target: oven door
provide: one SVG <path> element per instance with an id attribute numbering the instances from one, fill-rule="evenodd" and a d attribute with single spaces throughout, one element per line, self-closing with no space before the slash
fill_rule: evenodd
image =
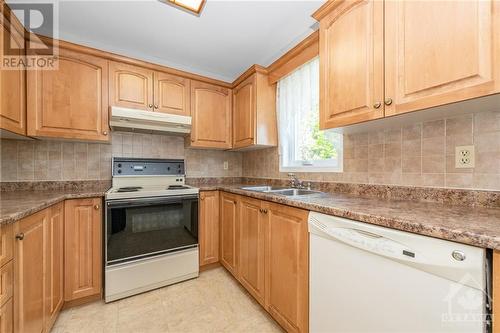
<path id="1" fill-rule="evenodd" d="M 115 200 L 106 201 L 106 265 L 111 265 L 139 259 L 198 246 L 198 195 L 190 195 L 188 196 L 177 196 Z"/>

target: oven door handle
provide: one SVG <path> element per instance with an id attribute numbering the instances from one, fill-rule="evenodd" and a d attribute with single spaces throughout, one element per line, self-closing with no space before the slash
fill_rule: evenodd
<path id="1" fill-rule="evenodd" d="M 139 198 L 119 200 L 114 200 L 106 201 L 106 205 L 110 208 L 131 207 L 139 207 L 155 205 L 162 204 L 168 204 L 181 203 L 187 200 L 197 200 L 199 195 L 186 195 L 184 196 L 178 196 L 155 198 Z"/>

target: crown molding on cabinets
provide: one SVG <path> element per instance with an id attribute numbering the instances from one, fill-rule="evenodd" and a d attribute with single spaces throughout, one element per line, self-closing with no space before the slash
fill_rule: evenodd
<path id="1" fill-rule="evenodd" d="M 346 1 L 344 0 L 329 0 L 324 4 L 319 8 L 319 9 L 314 12 L 311 16 L 318 21 L 319 21 L 323 18 L 333 10 L 340 5 Z"/>
<path id="2" fill-rule="evenodd" d="M 269 66 L 266 68 L 268 73 L 268 79 L 270 84 L 276 83 L 276 82 L 307 62 L 319 55 L 319 31 L 315 31 L 286 53 Z"/>

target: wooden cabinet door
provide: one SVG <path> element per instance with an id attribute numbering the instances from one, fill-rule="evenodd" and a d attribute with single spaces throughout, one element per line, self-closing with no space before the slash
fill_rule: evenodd
<path id="1" fill-rule="evenodd" d="M 244 81 L 233 90 L 233 101 L 234 105 L 233 110 L 233 148 L 239 148 L 249 146 L 255 143 L 255 118 L 256 112 L 255 79 L 255 75 L 253 75 Z"/>
<path id="2" fill-rule="evenodd" d="M 16 240 L 15 243 L 15 262 L 14 282 L 15 289 L 14 296 L 16 309 L 15 310 L 15 331 L 20 332 L 35 333 L 44 331 L 44 266 L 46 239 L 45 227 L 47 223 L 48 215 L 48 210 L 43 210 L 16 222 L 15 227 Z"/>
<path id="3" fill-rule="evenodd" d="M 154 77 L 154 110 L 158 112 L 187 116 L 191 115 L 190 104 L 190 80 L 188 79 L 160 72 L 155 72 Z"/>
<path id="4" fill-rule="evenodd" d="M 13 258 L 14 245 L 13 244 L 13 224 L 4 224 L 0 226 L 0 266 L 2 266 Z"/>
<path id="5" fill-rule="evenodd" d="M 191 81 L 191 101 L 192 121 L 191 146 L 195 147 L 212 148 L 231 148 L 231 94 L 229 89 L 197 81 Z"/>
<path id="6" fill-rule="evenodd" d="M 110 105 L 145 110 L 153 110 L 153 71 L 151 70 L 140 67 L 117 62 L 109 62 L 109 83 Z"/>
<path id="7" fill-rule="evenodd" d="M 14 69 L 0 69 L 0 128 L 5 129 L 18 134 L 26 135 L 26 71 L 21 67 Z M 18 48 L 18 56 L 24 56 L 24 38 L 13 28 L 9 34 L 3 24 L 9 24 L 6 20 L 0 26 L 0 32 L 3 36 L 0 40 L 0 59 L 3 63 L 4 45 L 4 36 L 10 37 L 10 41 Z"/>
<path id="8" fill-rule="evenodd" d="M 222 192 L 220 196 L 220 261 L 223 266 L 230 271 L 233 276 L 237 277 L 238 259 L 238 244 L 237 240 L 238 230 L 238 203 L 236 195 Z"/>
<path id="9" fill-rule="evenodd" d="M 89 140 L 96 141 L 109 141 L 108 110 L 108 84 L 107 75 L 108 67 L 107 60 L 85 54 L 60 48 L 56 70 L 29 70 L 27 75 L 28 87 L 27 91 L 28 99 L 27 109 L 28 121 L 28 135 L 38 137 L 48 137 Z"/>
<path id="10" fill-rule="evenodd" d="M 85 297 L 97 295 L 101 293 L 102 277 L 102 217 L 101 198 L 91 198 L 87 199 L 65 200 L 65 227 L 64 232 L 65 236 L 64 267 L 64 282 L 65 288 L 64 295 L 65 301 L 71 301 Z"/>
<path id="11" fill-rule="evenodd" d="M 0 332 L 3 333 L 12 333 L 13 331 L 13 301 L 12 297 L 9 301 L 0 307 Z"/>
<path id="12" fill-rule="evenodd" d="M 268 212 L 269 224 L 268 230 L 269 244 L 266 259 L 266 304 L 271 315 L 284 327 L 287 332 L 308 332 L 308 314 L 309 256 L 309 247 L 308 226 L 307 221 L 308 211 L 272 203 L 266 203 Z"/>
<path id="13" fill-rule="evenodd" d="M 390 105 L 386 106 L 386 115 L 393 115 L 500 92 L 500 2 L 492 0 L 473 0 L 469 1 L 385 1 L 385 96 Z"/>
<path id="14" fill-rule="evenodd" d="M 219 191 L 204 191 L 200 193 L 200 202 L 199 225 L 199 265 L 202 266 L 209 264 L 219 262 Z"/>
<path id="15" fill-rule="evenodd" d="M 383 48 L 384 38 L 383 33 L 384 1 L 364 0 L 362 1 L 346 1 L 341 4 L 320 21 L 320 129 L 327 129 L 361 122 L 384 117 L 383 89 L 384 85 L 383 58 Z"/>
<path id="16" fill-rule="evenodd" d="M 250 294 L 256 298 L 258 302 L 264 306 L 265 291 L 265 254 L 267 223 L 267 215 L 261 205 L 261 201 L 246 197 L 240 197 L 239 208 L 239 257 L 238 274 L 240 283 L 247 289 Z"/>
<path id="17" fill-rule="evenodd" d="M 64 297 L 63 291 L 64 271 L 64 203 L 62 202 L 49 208 L 49 215 L 47 223 L 46 263 L 45 292 L 45 305 L 46 327 L 46 331 L 50 330 L 57 317 L 59 311 L 63 305 Z"/>
<path id="18" fill-rule="evenodd" d="M 6 303 L 13 295 L 13 262 L 11 261 L 0 268 L 0 306 Z"/>

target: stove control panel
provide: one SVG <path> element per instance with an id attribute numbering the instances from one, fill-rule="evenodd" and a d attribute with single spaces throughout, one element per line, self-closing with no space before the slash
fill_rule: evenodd
<path id="1" fill-rule="evenodd" d="M 166 159 L 152 159 L 130 158 L 123 158 L 115 157 L 113 160 L 112 172 L 114 177 L 125 176 L 156 176 L 176 175 L 184 178 L 185 172 L 184 160 Z"/>

